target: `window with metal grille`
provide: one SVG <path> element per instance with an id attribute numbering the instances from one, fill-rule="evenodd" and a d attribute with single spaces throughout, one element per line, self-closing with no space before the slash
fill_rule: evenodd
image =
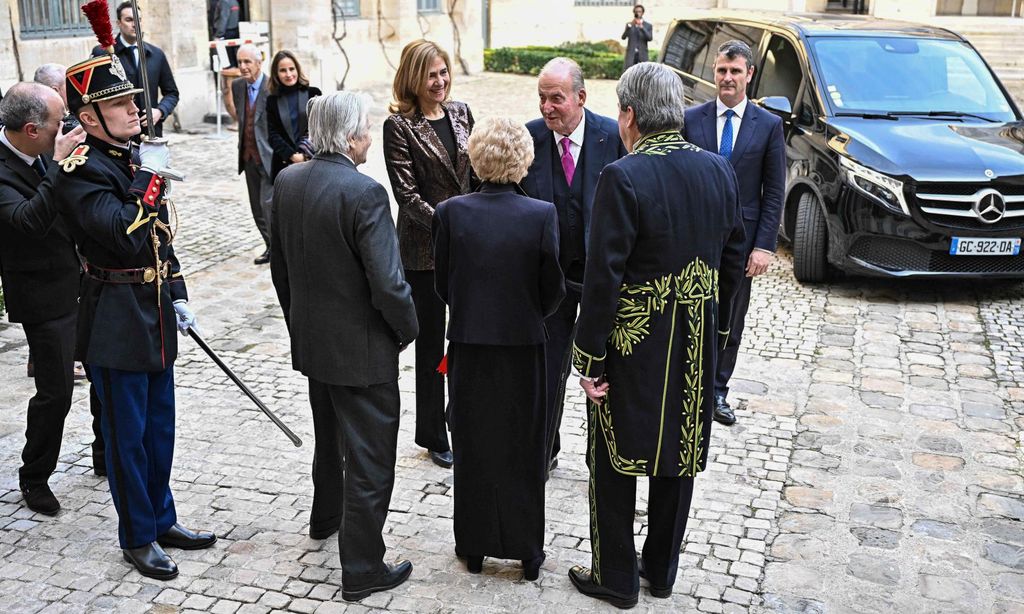
<path id="1" fill-rule="evenodd" d="M 20 30 L 22 38 L 50 38 L 72 36 L 84 36 L 91 35 L 92 31 L 85 16 L 80 9 L 81 0 L 18 0 L 18 7 L 20 19 Z"/>
<path id="2" fill-rule="evenodd" d="M 420 12 L 441 12 L 440 0 L 417 0 L 417 10 Z"/>
<path id="3" fill-rule="evenodd" d="M 637 4 L 637 0 L 574 0 L 574 6 L 627 6 L 631 7 Z"/>
<path id="4" fill-rule="evenodd" d="M 360 0 L 333 0 L 336 12 L 335 14 L 339 16 L 350 17 L 361 17 L 361 11 Z"/>

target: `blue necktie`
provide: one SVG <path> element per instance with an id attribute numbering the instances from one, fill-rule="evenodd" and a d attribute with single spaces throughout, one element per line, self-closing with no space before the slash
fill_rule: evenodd
<path id="1" fill-rule="evenodd" d="M 736 115 L 732 109 L 728 109 L 725 113 L 725 123 L 722 131 L 721 142 L 719 149 L 720 155 L 729 160 L 733 149 L 733 134 L 732 117 Z"/>

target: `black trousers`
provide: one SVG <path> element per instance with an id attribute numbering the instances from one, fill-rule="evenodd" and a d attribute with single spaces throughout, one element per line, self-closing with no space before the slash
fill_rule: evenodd
<path id="1" fill-rule="evenodd" d="M 722 328 L 728 327 L 730 333 L 724 349 L 718 355 L 715 380 L 715 395 L 728 395 L 728 385 L 734 371 L 745 325 L 745 320 L 750 301 L 752 278 L 744 277 L 741 283 L 733 304 L 732 320 L 727 324 L 721 324 Z M 744 253 L 744 269 L 752 251 L 757 229 L 757 221 L 745 220 L 746 242 Z"/>
<path id="2" fill-rule="evenodd" d="M 633 595 L 639 593 L 639 579 L 634 540 L 634 520 L 636 504 L 636 477 L 621 474 L 612 467 L 607 446 L 598 424 L 593 404 L 589 403 L 588 447 L 590 517 L 593 577 L 598 584 L 621 593 Z M 679 554 L 685 531 L 693 492 L 693 478 L 666 478 L 650 477 L 649 482 L 648 511 L 648 533 L 643 546 L 642 555 L 647 579 L 656 587 L 669 587 L 673 585 L 677 574 Z"/>
<path id="3" fill-rule="evenodd" d="M 581 294 L 578 286 L 567 281 L 565 297 L 554 314 L 545 320 L 548 336 L 545 351 L 547 429 L 547 441 L 551 459 L 556 458 L 560 450 L 560 437 L 559 433 L 564 403 L 566 380 L 570 371 L 571 348 L 573 340 L 573 330 L 575 325 Z"/>
<path id="4" fill-rule="evenodd" d="M 343 581 L 358 584 L 385 571 L 383 559 L 386 550 L 382 535 L 394 484 L 400 409 L 399 391 L 397 381 L 364 388 L 330 385 L 309 378 L 310 400 L 316 438 L 314 456 L 314 519 L 327 522 L 331 517 L 340 518 L 339 542 Z"/>
<path id="5" fill-rule="evenodd" d="M 273 185 L 269 176 L 262 165 L 250 161 L 244 163 L 244 171 L 249 201 L 254 221 L 268 249 L 270 242 L 271 208 L 273 196 Z"/>
<path id="6" fill-rule="evenodd" d="M 25 437 L 26 441 L 22 454 L 23 464 L 19 471 L 20 485 L 29 486 L 45 484 L 56 467 L 62 441 L 64 424 L 72 402 L 74 383 L 73 377 L 77 311 L 73 311 L 61 317 L 38 323 L 22 324 L 34 363 L 34 379 L 37 393 L 28 402 Z"/>
<path id="7" fill-rule="evenodd" d="M 442 452 L 450 450 L 445 417 L 444 376 L 436 371 L 444 354 L 445 318 L 445 305 L 435 292 L 433 270 L 413 270 L 405 269 L 405 278 L 410 285 L 420 330 L 415 343 L 416 418 L 415 443 L 428 450 Z"/>

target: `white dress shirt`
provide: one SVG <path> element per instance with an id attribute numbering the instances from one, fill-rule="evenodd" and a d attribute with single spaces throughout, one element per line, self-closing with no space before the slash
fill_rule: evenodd
<path id="1" fill-rule="evenodd" d="M 749 100 L 744 96 L 743 100 L 734 107 L 732 109 L 736 115 L 732 119 L 732 144 L 734 149 L 737 138 L 745 111 Z M 729 108 L 719 98 L 716 99 L 717 109 L 717 136 L 716 141 L 720 152 L 721 146 L 722 135 L 726 120 L 725 113 Z"/>
<path id="2" fill-rule="evenodd" d="M 138 42 L 137 40 L 135 44 L 130 44 L 124 39 L 123 35 L 119 34 L 118 37 L 119 40 L 124 47 L 134 47 L 132 51 L 134 55 L 135 65 L 137 67 L 139 67 Z"/>
<path id="3" fill-rule="evenodd" d="M 570 140 L 569 150 L 574 162 L 574 167 L 578 165 L 579 158 L 581 154 L 585 130 L 585 113 L 571 134 L 567 135 Z M 555 143 L 558 158 L 560 159 L 563 151 L 561 142 L 566 136 L 552 130 L 552 133 Z"/>

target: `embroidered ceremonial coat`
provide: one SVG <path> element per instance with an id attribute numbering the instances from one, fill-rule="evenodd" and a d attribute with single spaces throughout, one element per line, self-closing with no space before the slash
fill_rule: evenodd
<path id="1" fill-rule="evenodd" d="M 647 136 L 637 143 L 632 154 L 606 166 L 597 185 L 579 321 L 573 349 L 573 365 L 584 377 L 605 376 L 611 388 L 602 404 L 589 403 L 591 455 L 605 448 L 616 471 L 633 476 L 687 477 L 705 469 L 713 405 L 714 364 L 719 337 L 718 322 L 729 322 L 731 302 L 744 273 L 743 227 L 735 173 L 725 159 L 687 143 L 676 130 Z"/>

